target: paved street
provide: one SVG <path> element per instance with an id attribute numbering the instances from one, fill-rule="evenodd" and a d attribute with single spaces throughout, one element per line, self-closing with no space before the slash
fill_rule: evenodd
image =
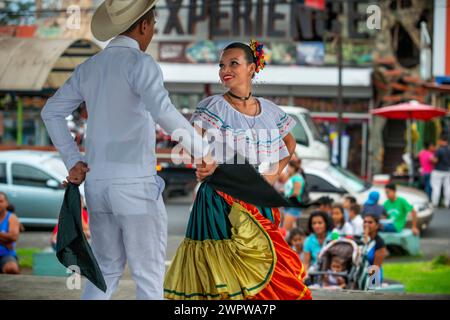
<path id="1" fill-rule="evenodd" d="M 2 275 L 0 278 L 0 300 L 78 300 L 81 294 L 81 290 L 84 286 L 85 279 L 82 278 L 80 288 L 67 289 L 67 279 L 63 277 L 44 277 L 26 276 Z M 337 291 L 321 289 L 312 289 L 313 300 L 450 300 L 450 295 L 434 295 L 412 294 L 386 293 L 363 291 L 353 291 L 349 290 L 341 291 Z M 119 284 L 117 291 L 113 296 L 113 300 L 134 300 L 136 295 L 136 291 L 134 282 L 128 279 L 123 279 Z"/>
<path id="2" fill-rule="evenodd" d="M 445 254 L 450 255 L 450 210 L 446 209 L 437 209 L 434 216 L 429 228 L 425 233 L 421 239 L 421 247 L 422 255 L 421 259 L 426 260 L 432 259 L 436 256 L 441 254 Z"/>

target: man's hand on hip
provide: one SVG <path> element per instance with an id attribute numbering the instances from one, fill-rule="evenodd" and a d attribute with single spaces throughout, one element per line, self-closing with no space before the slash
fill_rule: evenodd
<path id="1" fill-rule="evenodd" d="M 80 161 L 75 164 L 75 166 L 70 169 L 69 174 L 66 178 L 68 180 L 63 182 L 64 186 L 67 186 L 68 182 L 75 184 L 75 185 L 79 185 L 83 183 L 86 177 L 86 173 L 90 171 L 86 163 Z"/>

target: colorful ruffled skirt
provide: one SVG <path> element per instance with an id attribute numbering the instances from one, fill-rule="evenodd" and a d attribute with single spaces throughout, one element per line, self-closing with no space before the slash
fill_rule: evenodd
<path id="1" fill-rule="evenodd" d="M 226 194 L 215 190 L 205 182 L 200 187 L 193 206 L 184 241 L 180 245 L 165 277 L 164 290 L 166 299 L 257 299 L 270 300 L 283 299 L 287 300 L 302 299 L 311 299 L 311 292 L 302 281 L 305 275 L 305 271 L 299 257 L 288 245 L 279 231 L 280 214 L 278 209 L 257 207 L 233 198 Z"/>

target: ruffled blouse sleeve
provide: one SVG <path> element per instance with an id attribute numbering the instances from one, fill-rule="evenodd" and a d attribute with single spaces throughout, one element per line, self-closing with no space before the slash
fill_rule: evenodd
<path id="1" fill-rule="evenodd" d="M 195 111 L 190 120 L 191 124 L 198 126 L 205 130 L 214 129 L 221 129 L 224 124 L 222 119 L 219 114 L 217 105 L 218 101 L 217 96 L 211 96 L 201 101 L 198 105 Z"/>
<path id="2" fill-rule="evenodd" d="M 292 117 L 282 110 L 279 106 L 272 102 L 266 99 L 263 99 L 266 101 L 270 108 L 275 120 L 276 120 L 276 125 L 279 131 L 281 138 L 283 138 L 291 132 L 296 125 L 298 123 Z"/>

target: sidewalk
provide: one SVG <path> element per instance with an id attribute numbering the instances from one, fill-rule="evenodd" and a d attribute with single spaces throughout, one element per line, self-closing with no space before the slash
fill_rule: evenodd
<path id="1" fill-rule="evenodd" d="M 0 275 L 0 300 L 9 300 L 13 299 L 24 300 L 79 300 L 81 292 L 81 290 L 70 290 L 66 288 L 66 277 L 42 277 L 26 275 Z M 354 291 L 334 292 L 323 290 L 313 290 L 313 298 L 316 300 L 450 300 L 450 295 L 430 295 L 381 293 Z M 131 300 L 135 299 L 135 286 L 133 280 L 121 280 L 119 287 L 113 299 L 118 300 Z M 82 283 L 82 289 L 85 280 L 83 278 Z"/>

